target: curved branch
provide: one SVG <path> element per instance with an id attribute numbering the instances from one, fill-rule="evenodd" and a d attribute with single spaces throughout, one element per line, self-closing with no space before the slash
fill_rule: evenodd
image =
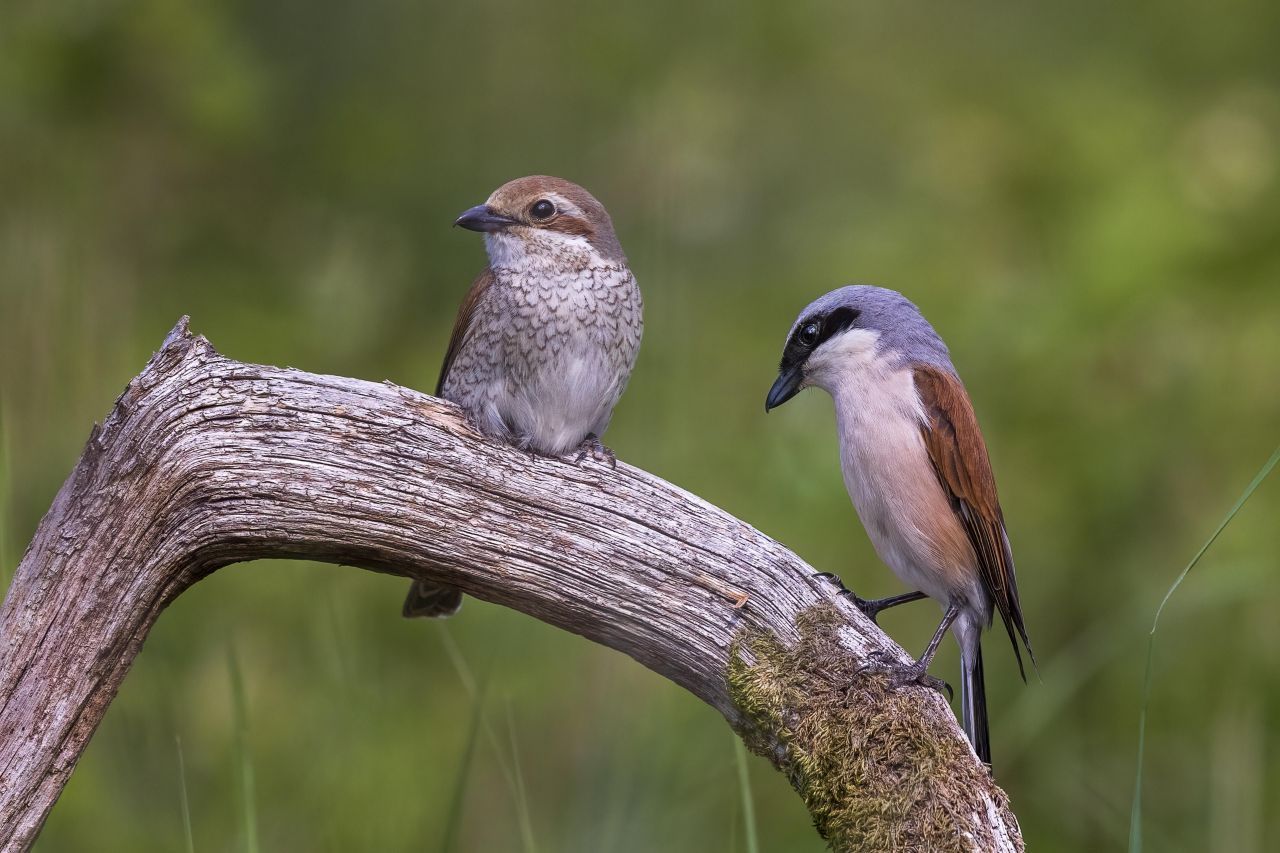
<path id="1" fill-rule="evenodd" d="M 189 331 L 184 317 L 91 438 L 18 566 L 0 615 L 0 850 L 29 847 L 161 610 L 191 584 L 229 563 L 268 557 L 304 558 L 447 582 L 478 598 L 502 604 L 621 651 L 677 683 L 718 710 L 754 749 L 787 773 L 835 849 L 1022 849 L 1008 801 L 969 749 L 944 701 L 925 689 L 886 690 L 882 678 L 862 668 L 870 654 L 907 662 L 904 653 L 784 546 L 696 497 L 640 470 L 539 458 L 480 439 L 454 406 L 403 387 L 235 362 Z"/>

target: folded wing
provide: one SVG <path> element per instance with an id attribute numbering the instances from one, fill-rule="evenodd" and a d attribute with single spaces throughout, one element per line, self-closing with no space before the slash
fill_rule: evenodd
<path id="1" fill-rule="evenodd" d="M 1025 677 L 1018 639 L 1026 649 L 1034 667 L 1035 657 L 1025 627 L 1019 601 L 1013 560 L 988 454 L 970 401 L 958 377 L 948 370 L 930 366 L 917 366 L 914 370 L 915 385 L 924 410 L 923 439 L 939 480 L 967 534 L 977 558 L 983 585 L 1001 616 L 1018 660 L 1020 673 Z"/>

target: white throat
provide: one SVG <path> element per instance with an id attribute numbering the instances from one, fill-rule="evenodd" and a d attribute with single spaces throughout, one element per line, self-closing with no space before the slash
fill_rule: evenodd
<path id="1" fill-rule="evenodd" d="M 818 347 L 805 362 L 803 387 L 816 386 L 826 390 L 835 398 L 840 390 L 858 382 L 859 378 L 872 378 L 870 374 L 881 374 L 888 366 L 888 360 L 880 351 L 880 336 L 878 332 L 867 329 L 851 329 L 838 334 Z"/>
<path id="2" fill-rule="evenodd" d="M 514 228 L 485 234 L 485 244 L 491 267 L 496 270 L 503 269 L 522 271 L 542 267 L 580 269 L 608 265 L 606 261 L 584 236 L 524 227 Z"/>
<path id="3" fill-rule="evenodd" d="M 854 445 L 877 441 L 885 432 L 901 428 L 916 432 L 924 417 L 921 401 L 915 387 L 913 372 L 895 353 L 882 350 L 879 332 L 863 329 L 853 329 L 840 334 L 819 347 L 806 362 L 804 384 L 820 387 L 831 395 L 834 401 L 841 442 L 847 452 Z"/>

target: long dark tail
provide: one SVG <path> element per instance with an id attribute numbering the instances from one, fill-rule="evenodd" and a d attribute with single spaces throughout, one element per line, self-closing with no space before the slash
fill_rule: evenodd
<path id="1" fill-rule="evenodd" d="M 967 649 L 962 649 L 962 666 L 961 699 L 963 727 L 978 757 L 985 763 L 991 765 L 991 755 L 982 656 L 980 643 L 972 642 L 972 653 Z"/>

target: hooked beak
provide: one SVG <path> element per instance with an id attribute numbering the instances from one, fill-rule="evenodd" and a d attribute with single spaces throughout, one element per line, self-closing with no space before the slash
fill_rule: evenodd
<path id="1" fill-rule="evenodd" d="M 518 220 L 498 213 L 487 205 L 478 205 L 465 211 L 456 219 L 454 224 L 473 231 L 489 233 L 497 231 L 518 223 Z"/>
<path id="2" fill-rule="evenodd" d="M 768 393 L 765 404 L 766 412 L 781 405 L 791 399 L 801 390 L 803 379 L 802 365 L 797 364 L 782 371 Z"/>

